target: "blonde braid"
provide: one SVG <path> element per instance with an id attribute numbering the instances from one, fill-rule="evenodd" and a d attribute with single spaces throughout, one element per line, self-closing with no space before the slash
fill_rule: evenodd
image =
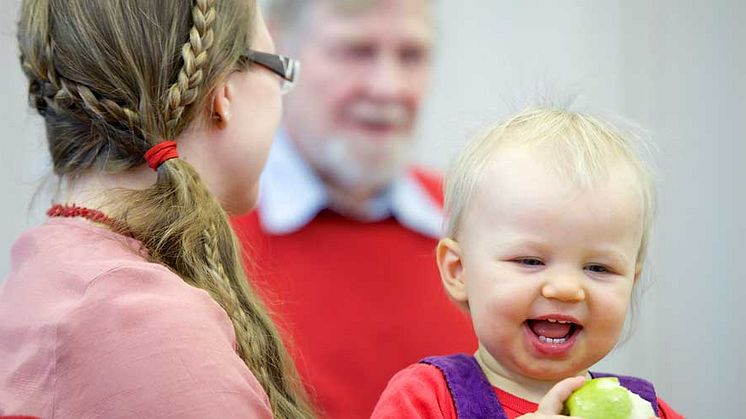
<path id="1" fill-rule="evenodd" d="M 203 79 L 203 67 L 208 58 L 207 51 L 212 45 L 214 37 L 212 26 L 216 17 L 215 0 L 195 0 L 194 6 L 192 10 L 192 16 L 194 24 L 189 33 L 189 41 L 182 46 L 181 53 L 184 63 L 178 75 L 177 80 L 169 89 L 166 104 L 167 121 L 166 126 L 169 133 L 174 132 L 185 108 L 195 101 L 199 92 L 198 88 Z"/>
<path id="2" fill-rule="evenodd" d="M 266 391 L 276 417 L 297 419 L 308 417 L 296 405 L 306 403 L 303 399 L 287 391 L 298 387 L 299 383 L 293 373 L 289 375 L 284 365 L 292 361 L 272 343 L 279 340 L 271 319 L 266 314 L 264 307 L 259 302 L 245 297 L 251 293 L 249 282 L 243 275 L 234 275 L 234 279 L 241 282 L 231 285 L 231 276 L 227 274 L 219 250 L 217 229 L 213 225 L 205 230 L 205 250 L 207 258 L 208 270 L 216 276 L 214 284 L 220 287 L 220 291 L 213 296 L 228 313 L 236 331 L 237 349 L 239 354 Z M 228 239 L 236 241 L 231 233 Z M 231 232 L 229 228 L 224 231 Z M 233 244 L 238 248 L 238 243 Z"/>
<path id="3" fill-rule="evenodd" d="M 138 113 L 111 100 L 106 98 L 99 99 L 89 88 L 81 84 L 77 84 L 63 78 L 59 78 L 60 88 L 54 96 L 54 102 L 58 107 L 63 108 L 68 107 L 77 103 L 83 105 L 85 109 L 99 119 L 106 122 L 122 124 L 129 128 L 140 130 L 140 117 Z"/>
<path id="4" fill-rule="evenodd" d="M 256 332 L 247 326 L 252 324 L 247 314 L 240 305 L 239 297 L 234 288 L 230 286 L 230 281 L 223 264 L 219 253 L 218 234 L 214 225 L 205 230 L 205 250 L 207 258 L 208 269 L 215 277 L 215 283 L 220 286 L 222 292 L 229 297 L 223 306 L 229 314 L 233 322 L 235 328 L 245 332 L 249 335 L 253 335 L 251 340 L 252 350 L 241 357 L 250 362 L 252 371 L 262 383 L 269 382 L 268 375 L 266 369 L 262 363 L 257 363 L 255 359 L 249 355 L 252 353 L 262 353 L 260 350 L 263 345 L 256 338 L 262 338 L 261 334 L 257 335 Z M 240 336 L 237 336 L 237 341 L 239 352 L 247 352 L 241 346 Z"/>
<path id="5" fill-rule="evenodd" d="M 57 72 L 54 63 L 55 42 L 49 36 L 45 37 L 43 68 L 37 71 L 22 55 L 21 60 L 22 69 L 32 82 L 29 91 L 31 101 L 33 106 L 43 114 L 48 107 L 52 107 L 56 112 L 60 113 L 79 107 L 91 115 L 104 122 L 124 125 L 128 128 L 139 131 L 141 123 L 139 113 L 106 98 L 99 99 L 89 88 L 60 76 Z"/>
<path id="6" fill-rule="evenodd" d="M 227 276 L 219 254 L 219 250 L 216 227 L 212 225 L 204 231 L 205 239 L 204 248 L 208 264 L 207 268 L 215 277 L 219 279 L 221 284 L 225 284 Z"/>
<path id="7" fill-rule="evenodd" d="M 55 43 L 49 36 L 46 38 L 46 42 L 44 46 L 44 55 L 46 59 L 46 80 L 48 80 L 56 90 L 59 90 L 60 85 L 54 65 L 54 51 Z"/>

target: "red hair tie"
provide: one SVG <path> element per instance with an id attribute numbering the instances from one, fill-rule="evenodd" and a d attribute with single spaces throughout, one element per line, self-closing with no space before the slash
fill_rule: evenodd
<path id="1" fill-rule="evenodd" d="M 144 158 L 151 169 L 155 171 L 165 162 L 171 159 L 179 157 L 177 149 L 177 143 L 171 140 L 167 140 L 157 144 L 152 147 L 145 153 Z"/>

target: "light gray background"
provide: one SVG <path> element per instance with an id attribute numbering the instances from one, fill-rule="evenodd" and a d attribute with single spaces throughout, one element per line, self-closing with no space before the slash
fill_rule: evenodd
<path id="1" fill-rule="evenodd" d="M 741 323 L 746 317 L 746 274 L 738 258 L 746 256 L 744 241 L 746 205 L 743 183 L 746 179 L 746 147 L 744 140 L 746 101 L 746 2 L 738 0 L 700 1 L 645 0 L 549 1 L 441 0 L 438 4 L 440 42 L 433 85 L 422 121 L 416 155 L 424 163 L 442 169 L 471 132 L 484 124 L 518 109 L 529 99 L 547 96 L 561 101 L 572 97 L 576 108 L 631 118 L 645 128 L 658 148 L 660 202 L 647 285 L 633 337 L 595 369 L 643 376 L 655 382 L 659 393 L 680 412 L 691 418 L 744 418 L 746 391 L 746 333 Z M 19 0 L 1 0 L 8 5 L 0 26 L 0 113 L 4 130 L 0 166 L 3 203 L 0 207 L 0 279 L 8 273 L 10 245 L 23 229 L 39 220 L 50 199 L 43 195 L 33 208 L 28 205 L 48 167 L 41 120 L 25 107 L 25 82 L 19 69 L 14 34 Z"/>

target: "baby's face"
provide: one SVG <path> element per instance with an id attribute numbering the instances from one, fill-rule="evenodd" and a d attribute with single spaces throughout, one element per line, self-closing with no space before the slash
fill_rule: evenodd
<path id="1" fill-rule="evenodd" d="M 537 380 L 553 380 L 582 372 L 613 349 L 621 331 L 638 271 L 636 258 L 642 235 L 642 209 L 639 184 L 633 171 L 621 164 L 611 170 L 609 178 L 582 190 L 547 166 L 541 153 L 532 148 L 510 148 L 499 153 L 490 164 L 463 216 L 461 233 L 457 239 L 461 254 L 462 274 L 470 311 L 485 363 L 498 374 L 518 375 Z"/>

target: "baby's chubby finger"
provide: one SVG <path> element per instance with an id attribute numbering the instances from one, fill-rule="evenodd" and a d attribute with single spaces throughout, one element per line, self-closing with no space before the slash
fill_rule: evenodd
<path id="1" fill-rule="evenodd" d="M 572 394 L 572 392 L 580 387 L 585 383 L 586 379 L 585 377 L 570 377 L 559 382 L 547 392 L 540 402 L 536 413 L 539 413 L 549 415 L 556 415 L 562 412 L 565 400 Z"/>

